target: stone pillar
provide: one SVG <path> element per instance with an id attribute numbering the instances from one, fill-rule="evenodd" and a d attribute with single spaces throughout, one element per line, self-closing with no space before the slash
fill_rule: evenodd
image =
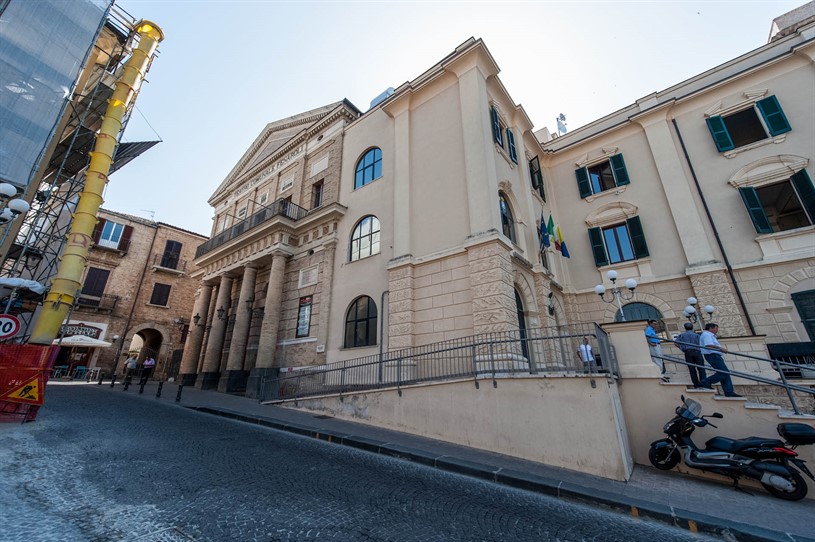
<path id="1" fill-rule="evenodd" d="M 208 300 L 209 307 L 207 313 L 201 315 L 202 319 L 200 323 L 203 327 L 204 331 L 202 345 L 204 345 L 201 349 L 197 362 L 197 367 L 196 374 L 201 374 L 203 371 L 206 350 L 205 345 L 208 344 L 212 321 L 215 316 L 215 306 L 216 306 L 214 298 L 216 298 L 218 293 L 217 289 L 213 287 Z"/>
<path id="2" fill-rule="evenodd" d="M 389 284 L 388 310 L 381 306 L 381 318 L 389 314 L 388 328 L 389 344 L 385 351 L 392 349 L 397 350 L 414 346 L 413 342 L 414 334 L 414 304 L 413 300 L 414 286 L 414 268 L 410 265 L 406 265 L 399 268 L 390 269 L 388 274 Z"/>
<path id="3" fill-rule="evenodd" d="M 510 249 L 500 240 L 468 248 L 468 254 L 472 294 L 473 318 L 473 330 L 475 334 L 510 331 L 518 328 L 518 320 L 513 281 L 512 264 L 510 258 Z"/>
<path id="4" fill-rule="evenodd" d="M 194 385 L 197 375 L 197 369 L 198 361 L 201 352 L 207 313 L 208 313 L 212 289 L 211 285 L 202 282 L 190 319 L 190 326 L 188 336 L 184 348 L 180 370 L 180 384 L 185 385 Z M 196 316 L 198 317 L 198 322 L 194 321 Z"/>
<path id="5" fill-rule="evenodd" d="M 225 316 L 223 320 L 216 317 L 212 319 L 201 378 L 196 383 L 196 387 L 202 389 L 211 389 L 216 388 L 220 377 L 219 368 L 227 325 L 226 315 L 230 307 L 231 293 L 233 279 L 226 275 L 222 275 L 215 307 L 216 311 L 222 307 L 225 311 Z"/>
<path id="6" fill-rule="evenodd" d="M 264 314 L 258 348 L 258 352 L 255 367 L 251 370 L 246 387 L 246 397 L 256 397 L 261 387 L 261 381 L 266 377 L 275 377 L 279 371 L 279 363 L 275 364 L 275 353 L 278 340 L 278 330 L 280 321 L 281 305 L 286 262 L 288 255 L 284 253 L 276 252 L 273 256 L 265 302 Z M 264 399 L 273 398 L 267 394 Z"/>
<path id="7" fill-rule="evenodd" d="M 248 372 L 243 370 L 244 361 L 248 339 L 249 327 L 251 319 L 257 271 L 254 265 L 250 264 L 245 266 L 237 307 L 235 313 L 235 323 L 233 328 L 226 370 L 219 380 L 218 390 L 222 392 L 238 392 L 245 391 Z"/>
<path id="8" fill-rule="evenodd" d="M 327 345 L 329 334 L 329 326 L 331 298 L 333 285 L 333 273 L 337 241 L 333 239 L 323 244 L 323 251 L 324 255 L 322 265 L 322 272 L 319 302 L 319 312 L 317 337 L 319 345 Z"/>

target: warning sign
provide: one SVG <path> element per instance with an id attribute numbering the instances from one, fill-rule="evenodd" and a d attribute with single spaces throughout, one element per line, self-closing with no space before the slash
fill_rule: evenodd
<path id="1" fill-rule="evenodd" d="M 38 373 L 31 378 L 0 396 L 0 400 L 12 402 L 25 403 L 39 405 L 43 405 L 43 379 L 41 373 Z"/>

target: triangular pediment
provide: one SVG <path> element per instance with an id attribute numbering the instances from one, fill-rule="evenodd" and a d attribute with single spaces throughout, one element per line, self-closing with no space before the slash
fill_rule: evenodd
<path id="1" fill-rule="evenodd" d="M 330 104 L 267 124 L 258 136 L 209 199 L 210 203 L 222 195 L 236 188 L 246 181 L 259 174 L 266 162 L 273 161 L 276 154 L 288 152 L 293 143 L 309 133 L 309 129 L 320 123 L 325 117 L 340 108 L 349 106 L 354 109 L 352 105 L 344 100 Z"/>

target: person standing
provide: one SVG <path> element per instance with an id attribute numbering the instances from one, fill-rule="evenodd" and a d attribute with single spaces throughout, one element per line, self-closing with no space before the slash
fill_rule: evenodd
<path id="1" fill-rule="evenodd" d="M 132 355 L 127 358 L 125 365 L 125 379 L 128 383 L 132 378 L 132 377 L 135 372 L 138 363 L 136 358 Z"/>
<path id="2" fill-rule="evenodd" d="M 152 356 L 148 356 L 143 362 L 143 366 L 141 378 L 141 382 L 146 382 L 149 378 L 155 366 L 156 362 Z"/>
<path id="3" fill-rule="evenodd" d="M 700 382 L 699 389 L 712 389 L 713 384 L 721 382 L 723 391 L 726 397 L 741 397 L 741 395 L 735 393 L 730 374 L 721 354 L 729 351 L 717 341 L 718 325 L 711 322 L 705 325 L 705 329 L 700 336 L 700 348 L 705 360 L 710 366 L 717 370 L 715 374 L 706 378 Z"/>
<path id="4" fill-rule="evenodd" d="M 596 372 L 596 362 L 593 353 L 592 347 L 589 343 L 588 337 L 584 337 L 582 344 L 579 345 L 577 352 L 583 364 L 584 372 Z"/>
<path id="5" fill-rule="evenodd" d="M 665 374 L 666 370 L 664 365 L 663 354 L 661 347 L 661 339 L 658 337 L 654 326 L 657 324 L 657 320 L 650 319 L 645 329 L 645 334 L 652 360 L 660 370 L 662 381 L 667 383 L 670 379 Z"/>
<path id="6" fill-rule="evenodd" d="M 706 377 L 706 373 L 704 369 L 704 358 L 699 347 L 700 339 L 699 335 L 693 331 L 693 324 L 688 322 L 684 324 L 684 332 L 676 337 L 677 347 L 683 352 L 685 360 L 694 388 L 699 388 L 701 383 Z"/>

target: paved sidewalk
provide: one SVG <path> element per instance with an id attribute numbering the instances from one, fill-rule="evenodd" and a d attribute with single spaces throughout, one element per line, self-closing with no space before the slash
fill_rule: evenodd
<path id="1" fill-rule="evenodd" d="M 180 401 L 176 402 L 178 385 L 164 382 L 161 397 L 156 399 L 157 382 L 149 382 L 141 398 L 247 422 L 420 463 L 433 467 L 553 496 L 618 510 L 624 513 L 667 523 L 696 532 L 719 536 L 726 540 L 751 541 L 815 541 L 815 499 L 787 503 L 758 489 L 748 494 L 734 490 L 725 482 L 720 483 L 674 472 L 665 472 L 637 465 L 629 482 L 619 482 L 477 449 L 285 407 L 263 405 L 252 399 L 209 391 L 203 391 L 187 386 L 183 388 Z M 77 382 L 69 385 L 95 386 L 101 393 L 138 395 L 139 385 L 131 385 L 126 392 L 119 383 L 112 389 L 108 381 L 100 386 Z M 69 384 L 52 380 L 47 386 Z"/>

